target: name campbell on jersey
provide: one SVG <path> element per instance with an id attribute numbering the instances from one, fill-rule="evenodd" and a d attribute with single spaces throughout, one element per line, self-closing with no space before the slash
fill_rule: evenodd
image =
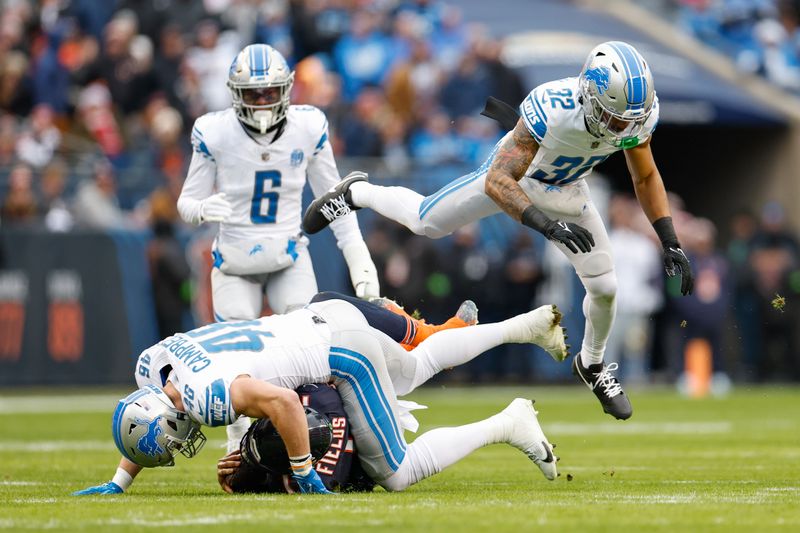
<path id="1" fill-rule="evenodd" d="M 143 352 L 137 362 L 136 373 L 137 385 L 142 386 L 153 383 L 153 375 L 163 364 L 172 367 L 169 379 L 181 393 L 184 406 L 190 417 L 200 424 L 212 426 L 231 424 L 238 417 L 231 405 L 229 389 L 235 377 L 245 374 L 274 385 L 294 389 L 306 383 L 328 382 L 331 373 L 328 357 L 330 346 L 330 329 L 325 323 L 314 319 L 315 313 L 305 308 L 285 315 L 274 315 L 254 320 L 216 323 L 169 337 Z M 161 378 L 161 385 L 167 381 L 165 376 Z"/>

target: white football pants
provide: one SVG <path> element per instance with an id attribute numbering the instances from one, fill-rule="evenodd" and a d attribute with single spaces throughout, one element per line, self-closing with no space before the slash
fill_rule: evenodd
<path id="1" fill-rule="evenodd" d="M 585 365 L 601 362 L 616 310 L 616 282 L 610 242 L 603 222 L 588 192 L 588 186 L 584 179 L 561 187 L 550 186 L 530 178 L 523 178 L 519 183 L 534 204 L 550 217 L 580 225 L 592 233 L 596 245 L 587 253 L 573 253 L 560 243 L 554 243 L 573 265 L 587 292 L 582 306 L 586 321 L 581 357 Z M 485 179 L 489 164 L 485 163 L 478 171 L 462 176 L 427 197 L 403 187 L 385 187 L 367 183 L 355 183 L 351 188 L 353 201 L 357 206 L 369 208 L 392 220 L 404 225 L 414 233 L 434 238 L 440 238 L 450 234 L 460 227 L 502 211 L 485 192 Z"/>

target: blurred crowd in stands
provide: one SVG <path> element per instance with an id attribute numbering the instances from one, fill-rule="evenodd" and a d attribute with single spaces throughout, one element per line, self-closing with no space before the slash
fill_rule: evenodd
<path id="1" fill-rule="evenodd" d="M 191 153 L 187 135 L 196 116 L 229 106 L 226 75 L 237 50 L 249 42 L 267 42 L 281 51 L 296 71 L 293 102 L 316 105 L 328 113 L 335 151 L 340 158 L 378 158 L 387 174 L 417 176 L 420 192 L 433 191 L 437 179 L 452 179 L 482 160 L 501 134 L 493 122 L 477 115 L 488 95 L 519 103 L 526 92 L 518 75 L 500 61 L 501 44 L 480 25 L 465 24 L 456 3 L 433 0 L 3 0 L 0 16 L 0 228 L 43 226 L 54 232 L 75 228 L 152 229 L 154 238 L 149 255 L 161 331 L 175 331 L 187 304 L 190 269 L 175 233 L 187 234 L 174 209 Z M 619 317 L 607 358 L 620 361 L 629 381 L 676 380 L 682 371 L 684 345 L 691 338 L 705 338 L 713 352 L 715 372 L 743 380 L 799 380 L 800 248 L 778 204 L 768 204 L 759 215 L 743 211 L 730 222 L 727 245 L 718 244 L 714 224 L 683 211 L 679 197 L 672 200 L 676 225 L 696 270 L 696 291 L 690 298 L 678 298 L 678 288 L 664 281 L 659 245 L 634 199 L 615 195 L 607 205 L 619 279 Z M 499 320 L 554 299 L 577 281 L 565 261 L 542 237 L 505 218 L 462 229 L 441 242 L 416 237 L 398 226 L 365 214 L 368 243 L 379 269 L 385 294 L 437 321 L 445 320 L 465 297 L 477 301 L 483 321 Z M 799 43 L 794 4 L 757 0 L 678 0 L 682 22 L 703 39 L 734 54 L 745 68 L 764 73 L 785 87 L 800 88 L 796 47 Z M 528 381 L 536 378 L 536 362 L 528 351 L 514 345 L 475 363 L 452 377 L 476 381 Z M 770 306 L 778 294 L 787 299 L 781 311 Z"/>
<path id="2" fill-rule="evenodd" d="M 191 153 L 187 135 L 196 117 L 231 105 L 226 82 L 229 65 L 240 48 L 252 42 L 268 42 L 284 54 L 296 72 L 293 102 L 316 105 L 328 113 L 337 156 L 382 157 L 391 171 L 402 172 L 410 165 L 434 166 L 446 163 L 474 164 L 483 158 L 500 136 L 495 123 L 477 115 L 490 93 L 515 103 L 526 95 L 518 75 L 499 60 L 500 45 L 482 26 L 464 24 L 458 7 L 433 0 L 121 0 L 101 2 L 90 0 L 5 0 L 0 18 L 0 173 L 0 186 L 10 188 L 18 204 L 4 211 L 3 224 L 43 216 L 53 220 L 53 229 L 66 229 L 72 223 L 118 228 L 123 223 L 119 208 L 131 209 L 156 187 L 163 187 L 177 198 Z M 84 205 L 102 205 L 84 219 L 68 220 L 62 208 L 65 195 Z M 77 175 L 94 177 L 80 184 Z M 60 214 L 48 217 L 55 204 Z M 115 187 L 120 205 L 113 201 Z"/>
<path id="3" fill-rule="evenodd" d="M 800 1 L 796 0 L 646 0 L 647 4 L 654 5 L 663 12 L 667 12 L 677 25 L 707 44 L 730 56 L 741 70 L 763 76 L 784 89 L 800 94 Z"/>

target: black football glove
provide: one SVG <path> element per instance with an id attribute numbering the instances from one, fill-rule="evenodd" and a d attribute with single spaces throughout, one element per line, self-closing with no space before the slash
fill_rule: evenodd
<path id="1" fill-rule="evenodd" d="M 589 252 L 595 244 L 592 234 L 588 230 L 577 224 L 551 219 L 536 207 L 531 205 L 526 208 L 522 214 L 521 219 L 521 223 L 540 232 L 549 240 L 562 243 L 573 253 L 584 252 Z"/>
<path id="2" fill-rule="evenodd" d="M 543 233 L 548 240 L 559 242 L 565 245 L 568 249 L 574 253 L 583 252 L 589 252 L 595 244 L 592 234 L 588 230 L 577 224 L 556 220 L 552 220 L 544 229 Z"/>
<path id="3" fill-rule="evenodd" d="M 663 259 L 666 272 L 668 276 L 672 277 L 679 273 L 681 277 L 681 294 L 685 296 L 691 294 L 693 290 L 694 278 L 690 263 L 686 255 L 677 243 L 668 243 L 663 245 L 664 254 Z"/>

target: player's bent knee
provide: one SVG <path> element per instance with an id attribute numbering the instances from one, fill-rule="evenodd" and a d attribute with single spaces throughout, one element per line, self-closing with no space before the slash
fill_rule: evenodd
<path id="1" fill-rule="evenodd" d="M 595 277 L 589 278 L 584 278 L 583 282 L 589 295 L 595 300 L 600 299 L 607 301 L 610 305 L 615 300 L 617 291 L 617 280 L 615 272 L 611 271 Z"/>

